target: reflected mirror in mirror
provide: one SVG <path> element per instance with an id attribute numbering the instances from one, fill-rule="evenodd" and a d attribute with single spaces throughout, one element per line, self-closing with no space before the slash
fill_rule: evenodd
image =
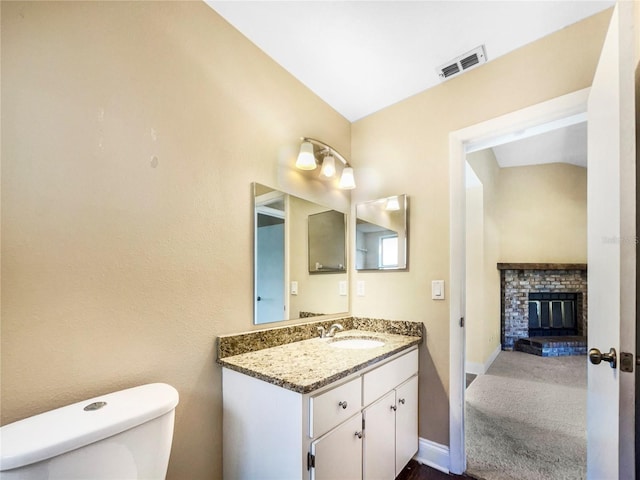
<path id="1" fill-rule="evenodd" d="M 347 292 L 348 280 L 346 267 L 335 275 L 314 275 L 309 270 L 309 246 L 318 241 L 310 239 L 310 220 L 319 214 L 342 219 L 342 231 L 339 238 L 324 235 L 322 242 L 329 251 L 342 250 L 342 266 L 346 266 L 345 246 L 346 242 L 345 214 L 320 205 L 254 182 L 254 324 L 260 324 L 330 314 L 348 314 L 348 299 Z M 333 260 L 322 260 L 331 268 Z"/>
<path id="2" fill-rule="evenodd" d="M 313 274 L 322 273 L 337 273 L 346 271 L 346 218 L 345 214 L 333 210 L 329 210 L 324 212 L 309 215 L 308 221 L 309 261 L 309 272 Z"/>
<path id="3" fill-rule="evenodd" d="M 404 270 L 408 268 L 408 195 L 398 195 L 356 205 L 356 253 L 355 266 L 357 270 Z"/>

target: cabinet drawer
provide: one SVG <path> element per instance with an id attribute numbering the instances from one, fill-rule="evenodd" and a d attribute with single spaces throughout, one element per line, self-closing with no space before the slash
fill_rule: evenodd
<path id="1" fill-rule="evenodd" d="M 309 438 L 318 437 L 359 411 L 361 406 L 361 392 L 362 384 L 361 377 L 359 377 L 337 387 L 322 393 L 309 399 Z"/>
<path id="2" fill-rule="evenodd" d="M 368 405 L 389 391 L 393 389 L 415 374 L 418 370 L 418 350 L 416 349 L 370 372 L 366 373 L 363 377 L 363 405 Z"/>

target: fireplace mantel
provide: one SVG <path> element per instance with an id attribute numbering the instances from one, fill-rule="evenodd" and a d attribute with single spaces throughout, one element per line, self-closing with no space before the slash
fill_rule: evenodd
<path id="1" fill-rule="evenodd" d="M 497 263 L 497 270 L 576 270 L 587 271 L 587 264 L 575 263 Z"/>

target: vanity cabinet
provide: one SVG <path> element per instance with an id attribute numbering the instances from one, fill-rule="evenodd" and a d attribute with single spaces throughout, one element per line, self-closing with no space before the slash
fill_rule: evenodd
<path id="1" fill-rule="evenodd" d="M 363 416 L 366 434 L 363 445 L 363 478 L 367 480 L 382 479 L 394 479 L 401 471 L 417 451 L 418 441 L 418 410 L 417 406 L 418 394 L 418 376 L 414 376 L 363 410 Z"/>
<path id="2" fill-rule="evenodd" d="M 223 367 L 223 474 L 225 479 L 290 479 L 313 480 L 339 479 L 343 480 L 382 479 L 393 480 L 418 450 L 417 417 L 418 387 L 418 349 L 414 346 L 313 392 L 301 394 Z"/>

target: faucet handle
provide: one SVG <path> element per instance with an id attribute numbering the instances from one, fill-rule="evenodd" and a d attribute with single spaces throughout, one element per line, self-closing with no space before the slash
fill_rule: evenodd
<path id="1" fill-rule="evenodd" d="M 317 329 L 319 333 L 320 337 L 321 338 L 325 338 L 326 332 L 324 327 L 322 326 L 318 326 Z"/>

